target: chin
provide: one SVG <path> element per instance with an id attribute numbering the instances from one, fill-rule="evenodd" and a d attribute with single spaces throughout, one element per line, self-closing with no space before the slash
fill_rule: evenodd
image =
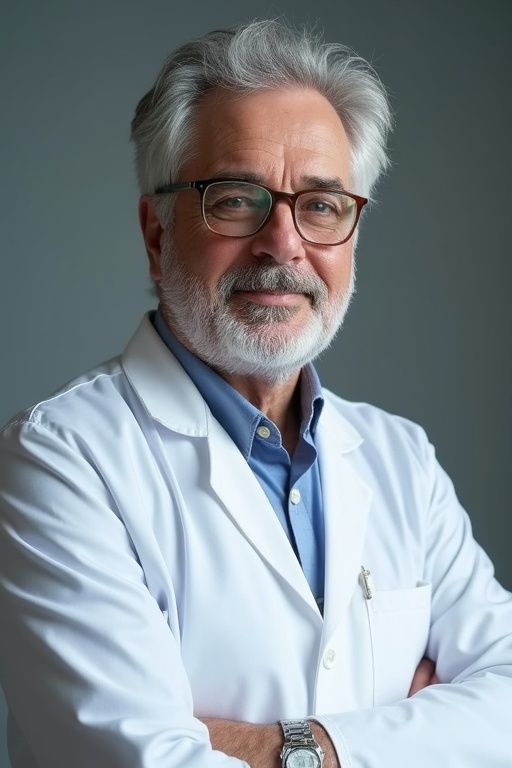
<path id="1" fill-rule="evenodd" d="M 310 362 L 328 346 L 336 333 L 325 330 L 321 319 L 317 316 L 311 316 L 308 321 L 290 327 L 290 322 L 256 323 L 244 324 L 238 319 L 231 318 L 229 322 L 216 323 L 213 330 L 215 339 L 211 339 L 209 344 L 196 349 L 196 353 L 211 366 L 224 374 L 246 376 L 272 383 L 282 382 L 292 377 L 305 365 Z"/>

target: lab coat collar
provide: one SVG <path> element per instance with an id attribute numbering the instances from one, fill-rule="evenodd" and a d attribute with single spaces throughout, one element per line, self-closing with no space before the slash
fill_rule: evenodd
<path id="1" fill-rule="evenodd" d="M 324 407 L 318 424 L 320 431 L 329 436 L 330 446 L 338 453 L 345 454 L 350 452 L 359 447 L 363 441 L 363 437 L 344 415 L 340 411 L 339 405 L 334 405 L 334 399 L 340 402 L 338 398 L 335 398 L 330 391 L 323 389 L 325 398 Z"/>
<path id="2" fill-rule="evenodd" d="M 207 437 L 209 432 L 209 411 L 202 397 L 180 364 L 171 353 L 154 328 L 147 312 L 123 353 L 121 363 L 126 376 L 142 401 L 151 417 L 178 433 Z M 357 431 L 328 400 L 320 417 L 320 425 L 328 424 L 332 443 L 341 454 L 355 449 L 363 440 Z"/>
<path id="3" fill-rule="evenodd" d="M 202 397 L 182 367 L 166 346 L 154 328 L 147 313 L 121 356 L 121 364 L 128 379 L 140 398 L 150 416 L 172 430 L 182 434 L 199 437 L 207 437 L 209 430 L 208 409 Z"/>

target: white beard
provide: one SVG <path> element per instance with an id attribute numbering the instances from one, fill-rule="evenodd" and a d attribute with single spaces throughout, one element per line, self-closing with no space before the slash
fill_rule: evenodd
<path id="1" fill-rule="evenodd" d="M 182 342 L 201 359 L 217 371 L 229 375 L 242 375 L 274 383 L 285 381 L 328 348 L 341 326 L 355 289 L 355 270 L 353 265 L 347 291 L 329 300 L 326 284 L 317 275 L 292 266 L 263 263 L 248 267 L 233 267 L 220 278 L 214 297 L 202 278 L 187 275 L 170 233 L 166 231 L 163 238 L 161 268 L 163 275 L 157 286 L 162 312 L 171 328 Z M 233 312 L 229 300 L 235 290 L 277 290 L 307 294 L 311 302 L 311 312 L 300 330 L 290 328 L 285 320 L 292 317 L 298 309 L 280 306 L 265 306 L 249 302 L 241 311 Z"/>

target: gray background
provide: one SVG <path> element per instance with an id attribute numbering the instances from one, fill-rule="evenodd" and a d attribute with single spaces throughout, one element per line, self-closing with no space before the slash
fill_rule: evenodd
<path id="1" fill-rule="evenodd" d="M 349 398 L 370 401 L 420 422 L 426 428 L 472 519 L 477 537 L 495 560 L 498 577 L 512 589 L 512 564 L 510 559 L 512 478 L 510 179 L 510 98 L 512 7 L 510 0 L 394 0 L 290 0 L 253 4 L 247 0 L 114 2 L 19 1 L 2 3 L 0 22 L 1 161 L 0 360 L 0 422 L 78 373 L 119 351 L 136 326 L 143 311 L 153 305 L 136 218 L 137 194 L 127 130 L 136 102 L 150 85 L 166 54 L 176 45 L 207 30 L 259 16 L 282 14 L 295 23 L 318 20 L 328 39 L 345 42 L 373 62 L 390 91 L 397 121 L 390 149 L 394 167 L 378 191 L 377 201 L 363 225 L 358 254 L 358 292 L 344 331 L 319 365 L 324 383 Z M 0 739 L 0 768 L 8 766 L 2 735 Z"/>

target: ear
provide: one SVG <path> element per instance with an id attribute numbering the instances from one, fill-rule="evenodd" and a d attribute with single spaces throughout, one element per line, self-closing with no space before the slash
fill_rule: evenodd
<path id="1" fill-rule="evenodd" d="M 145 245 L 149 262 L 149 270 L 151 278 L 157 281 L 162 278 L 161 265 L 161 238 L 163 229 L 157 216 L 151 199 L 148 195 L 144 195 L 140 198 L 139 205 L 139 219 Z"/>

